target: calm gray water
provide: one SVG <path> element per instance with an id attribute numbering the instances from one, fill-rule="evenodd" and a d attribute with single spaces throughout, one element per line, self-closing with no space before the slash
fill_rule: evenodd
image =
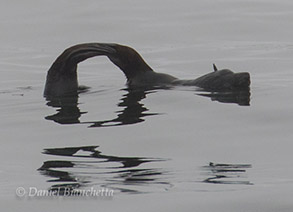
<path id="1" fill-rule="evenodd" d="M 145 211 L 255 211 L 292 211 L 293 179 L 292 144 L 293 44 L 293 2 L 288 0 L 278 1 L 232 1 L 228 0 L 212 1 L 157 1 L 73 1 L 65 0 L 50 2 L 28 0 L 23 2 L 3 1 L 0 10 L 1 39 L 0 64 L 1 164 L 0 197 L 1 207 L 8 211 L 39 211 L 44 208 L 51 211 L 56 209 L 66 211 L 72 210 Z M 67 47 L 81 42 L 116 42 L 134 47 L 156 71 L 171 74 L 180 78 L 191 79 L 212 71 L 212 63 L 216 63 L 219 68 L 228 68 L 237 72 L 250 71 L 252 81 L 251 96 L 234 97 L 210 96 L 206 93 L 200 93 L 194 88 L 179 87 L 167 90 L 156 90 L 149 92 L 130 92 L 126 90 L 124 74 L 104 57 L 92 58 L 79 65 L 79 83 L 91 87 L 90 91 L 82 94 L 76 99 L 66 99 L 62 101 L 46 101 L 42 95 L 47 70 L 58 55 Z M 95 197 L 17 197 L 15 190 L 22 186 L 27 192 L 33 187 L 42 190 L 63 188 L 82 189 L 110 189 L 115 191 L 113 198 Z"/>

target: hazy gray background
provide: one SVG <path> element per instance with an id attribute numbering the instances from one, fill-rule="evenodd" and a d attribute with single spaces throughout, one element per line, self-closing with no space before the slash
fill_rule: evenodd
<path id="1" fill-rule="evenodd" d="M 165 0 L 147 1 L 74 1 L 70 0 L 50 1 L 2 1 L 0 9 L 0 76 L 1 154 L 0 207 L 8 211 L 39 211 L 45 207 L 66 211 L 77 208 L 81 210 L 138 211 L 158 210 L 163 211 L 266 211 L 292 211 L 293 178 L 292 161 L 292 102 L 293 76 L 292 72 L 293 40 L 293 2 L 288 0 L 276 1 L 242 1 L 238 0 L 202 1 L 169 1 Z M 192 88 L 178 88 L 149 94 L 140 102 L 152 113 L 162 113 L 156 116 L 144 117 L 144 122 L 127 126 L 100 128 L 89 128 L 85 125 L 61 125 L 43 118 L 56 113 L 56 108 L 48 107 L 42 95 L 46 72 L 57 56 L 67 47 L 81 42 L 116 42 L 134 47 L 156 71 L 168 73 L 181 78 L 194 78 L 212 70 L 212 63 L 216 63 L 219 68 L 229 68 L 235 71 L 249 71 L 252 79 L 252 92 L 251 106 L 241 106 L 221 103 L 196 95 Z M 112 201 L 85 199 L 81 200 L 19 199 L 15 197 L 15 189 L 20 186 L 27 188 L 31 186 L 46 189 L 55 183 L 46 182 L 51 178 L 42 175 L 37 170 L 47 160 L 62 160 L 66 158 L 41 154 L 45 148 L 78 147 L 76 146 L 99 145 L 99 150 L 105 154 L 118 156 L 162 158 L 167 161 L 143 164 L 137 168 L 153 168 L 163 171 L 153 183 L 129 185 L 117 182 L 116 187 L 136 189 L 147 194 L 130 194 L 117 191 Z M 114 119 L 122 108 L 117 106 L 125 93 L 125 79 L 122 73 L 105 58 L 101 57 L 88 60 L 79 66 L 79 83 L 92 87 L 92 92 L 79 96 L 80 110 L 87 113 L 81 116 L 80 121 L 106 120 Z M 238 177 L 233 176 L 232 180 L 247 181 L 254 185 L 228 184 L 221 185 L 202 183 L 209 175 L 204 168 L 209 162 L 253 165 Z M 71 173 L 81 175 L 97 187 L 107 184 L 107 179 L 117 176 L 99 175 L 99 166 L 94 169 L 67 169 Z"/>

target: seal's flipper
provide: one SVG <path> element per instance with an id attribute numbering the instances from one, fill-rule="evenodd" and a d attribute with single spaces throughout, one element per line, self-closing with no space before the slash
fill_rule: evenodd
<path id="1" fill-rule="evenodd" d="M 50 68 L 47 74 L 46 84 L 45 85 L 44 96 L 48 97 L 49 96 L 61 96 L 67 94 L 77 94 L 78 90 L 77 69 L 77 64 L 91 57 L 102 55 L 115 54 L 116 50 L 112 48 L 110 44 L 96 43 L 85 43 L 83 44 L 79 44 L 71 47 L 65 50 L 55 61 Z"/>

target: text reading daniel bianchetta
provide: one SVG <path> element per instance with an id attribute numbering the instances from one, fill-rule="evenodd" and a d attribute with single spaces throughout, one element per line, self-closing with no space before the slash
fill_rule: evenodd
<path id="1" fill-rule="evenodd" d="M 81 189 L 61 188 L 57 188 L 53 190 L 39 189 L 35 187 L 30 187 L 26 189 L 22 187 L 18 187 L 16 190 L 16 195 L 19 197 L 61 197 L 59 196 L 67 197 L 65 196 L 72 197 L 93 197 L 110 198 L 114 196 L 114 190 L 108 189 L 106 188 L 96 189 L 92 187 L 88 189 Z"/>

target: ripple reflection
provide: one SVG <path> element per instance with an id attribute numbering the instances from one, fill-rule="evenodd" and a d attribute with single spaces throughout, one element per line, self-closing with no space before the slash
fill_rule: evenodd
<path id="1" fill-rule="evenodd" d="M 168 171 L 161 168 L 156 168 L 149 165 L 145 168 L 138 168 L 144 164 L 156 163 L 165 161 L 164 159 L 139 157 L 123 157 L 103 154 L 98 149 L 97 151 L 98 146 L 83 146 L 81 147 L 77 147 L 55 148 L 45 149 L 43 153 L 46 154 L 56 156 L 66 157 L 66 160 L 53 160 L 45 161 L 39 169 L 40 173 L 51 178 L 48 182 L 52 182 L 54 183 L 49 190 L 54 190 L 58 189 L 60 191 L 67 189 L 73 190 L 82 187 L 92 186 L 105 187 L 117 191 L 131 193 L 143 193 L 156 190 L 167 190 L 171 185 L 167 179 Z"/>

